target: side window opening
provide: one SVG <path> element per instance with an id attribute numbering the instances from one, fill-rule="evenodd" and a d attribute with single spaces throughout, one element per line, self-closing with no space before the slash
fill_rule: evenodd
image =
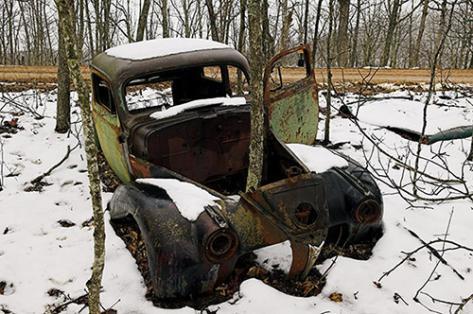
<path id="1" fill-rule="evenodd" d="M 106 108 L 113 114 L 116 112 L 116 109 L 110 88 L 106 81 L 105 81 L 96 75 L 93 75 L 93 89 L 94 99 L 97 103 Z"/>
<path id="2" fill-rule="evenodd" d="M 298 52 L 293 52 L 283 57 L 274 64 L 271 73 L 269 85 L 271 92 L 280 90 L 284 90 L 296 85 L 302 80 L 303 80 L 309 76 L 309 72 L 305 71 L 305 76 L 300 76 L 300 68 L 305 67 L 305 63 L 302 55 Z"/>
<path id="3" fill-rule="evenodd" d="M 231 94 L 233 96 L 242 96 L 249 95 L 250 93 L 249 83 L 247 78 L 244 73 L 240 68 L 233 66 L 229 65 L 228 68 L 229 84 L 230 82 Z"/>

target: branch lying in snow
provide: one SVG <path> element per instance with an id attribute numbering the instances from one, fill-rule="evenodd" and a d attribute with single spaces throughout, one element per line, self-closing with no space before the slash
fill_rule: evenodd
<path id="1" fill-rule="evenodd" d="M 436 249 L 429 245 L 423 240 L 413 231 L 405 227 L 403 228 L 410 233 L 413 236 L 419 240 L 422 244 L 426 246 L 433 255 L 443 264 L 451 268 L 454 273 L 462 280 L 466 279 L 452 266 L 443 258 L 443 255 L 445 251 L 444 247 L 441 251 L 441 255 Z"/>
<path id="2" fill-rule="evenodd" d="M 463 299 L 463 301 L 454 313 L 455 314 L 459 314 L 463 312 L 463 310 L 467 303 L 472 302 L 473 302 L 473 294 L 470 295 L 470 296 L 465 299 Z"/>
<path id="3" fill-rule="evenodd" d="M 58 314 L 66 310 L 69 305 L 74 304 L 87 304 L 88 294 L 88 292 L 80 296 L 73 299 L 68 295 L 63 292 L 61 292 L 61 293 L 66 301 L 60 304 L 54 305 L 48 305 L 46 309 L 45 314 Z"/>
<path id="4" fill-rule="evenodd" d="M 65 155 L 59 162 L 54 165 L 47 171 L 41 175 L 32 180 L 31 181 L 30 183 L 34 185 L 37 184 L 42 181 L 45 177 L 50 175 L 52 172 L 53 171 L 66 161 L 69 157 L 71 152 L 76 149 L 79 145 L 78 143 L 76 146 L 75 146 L 71 149 L 69 145 L 67 146 L 67 150 Z"/>
<path id="5" fill-rule="evenodd" d="M 30 106 L 25 105 L 15 100 L 18 98 L 23 96 L 25 95 L 19 95 L 15 97 L 6 96 L 9 95 L 4 93 L 3 93 L 0 99 L 4 102 L 5 105 L 8 104 L 11 106 L 16 108 L 23 112 L 27 112 L 31 113 L 34 117 L 35 119 L 39 120 L 44 118 L 44 116 L 36 111 L 36 110 L 30 107 Z M 24 102 L 27 103 L 29 102 Z"/>
<path id="6" fill-rule="evenodd" d="M 452 250 L 463 249 L 470 252 L 473 252 L 473 248 L 470 248 L 459 244 L 453 241 L 449 240 L 438 239 L 429 242 L 424 245 L 421 246 L 410 252 L 404 253 L 406 256 L 392 268 L 385 272 L 383 274 L 378 280 L 378 282 L 379 282 L 388 276 L 400 266 L 407 260 L 409 259 L 416 253 L 430 245 L 438 243 L 442 243 L 454 245 L 454 246 L 456 246 L 442 251 Z"/>

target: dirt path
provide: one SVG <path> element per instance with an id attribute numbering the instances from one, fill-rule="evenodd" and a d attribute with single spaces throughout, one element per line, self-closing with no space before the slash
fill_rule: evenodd
<path id="1" fill-rule="evenodd" d="M 351 68 L 333 68 L 333 83 L 352 82 L 359 82 L 368 81 L 375 84 L 384 83 L 427 83 L 430 78 L 430 71 L 427 69 L 387 69 L 363 68 L 359 69 Z M 56 74 L 57 68 L 53 66 L 0 66 L 0 82 L 19 83 L 52 83 L 56 82 Z M 460 83 L 473 84 L 473 69 L 468 70 L 443 70 L 438 73 L 437 81 L 441 81 L 453 83 Z M 286 68 L 283 72 L 287 77 L 288 80 L 296 80 L 303 77 L 305 71 L 301 68 Z M 326 83 L 326 69 L 315 69 L 316 78 L 319 83 Z M 86 78 L 89 79 L 89 69 L 83 66 L 83 72 Z"/>

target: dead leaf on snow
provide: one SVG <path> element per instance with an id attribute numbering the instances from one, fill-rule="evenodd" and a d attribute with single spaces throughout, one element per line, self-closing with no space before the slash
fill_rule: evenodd
<path id="1" fill-rule="evenodd" d="M 339 303 L 343 302 L 343 296 L 342 294 L 337 292 L 334 292 L 329 295 L 330 300 L 334 302 Z"/>

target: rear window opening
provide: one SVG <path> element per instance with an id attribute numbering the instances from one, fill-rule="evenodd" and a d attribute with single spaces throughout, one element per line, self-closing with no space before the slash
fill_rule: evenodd
<path id="1" fill-rule="evenodd" d="M 196 100 L 221 97 L 232 97 L 248 95 L 248 83 L 246 78 L 242 71 L 235 66 L 220 65 L 218 66 L 212 66 L 196 67 L 171 71 L 163 72 L 144 77 L 131 80 L 125 87 L 125 98 L 128 111 L 132 113 L 136 113 L 150 110 L 155 111 L 163 111 L 175 106 L 178 106 Z"/>

